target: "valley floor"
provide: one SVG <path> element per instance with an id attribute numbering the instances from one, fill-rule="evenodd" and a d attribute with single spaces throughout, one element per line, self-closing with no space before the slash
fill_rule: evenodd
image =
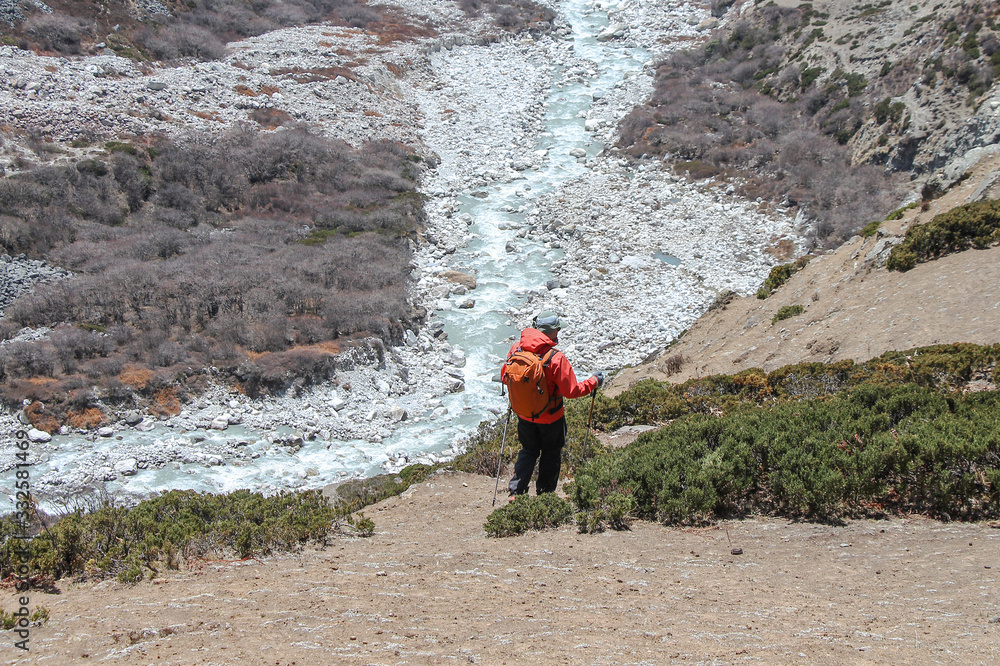
<path id="1" fill-rule="evenodd" d="M 336 537 L 326 548 L 260 561 L 191 563 L 189 569 L 131 587 L 111 582 L 62 586 L 61 595 L 32 594 L 32 601 L 48 608 L 52 617 L 41 627 L 31 629 L 31 656 L 16 655 L 11 633 L 3 652 L 6 663 L 211 664 L 531 664 L 798 663 L 876 664 L 939 663 L 988 664 L 1000 662 L 1000 598 L 998 592 L 1000 529 L 984 524 L 941 523 L 917 517 L 827 525 L 765 518 L 722 522 L 704 529 L 683 529 L 638 522 L 631 531 L 581 536 L 573 526 L 498 540 L 485 537 L 482 525 L 492 509 L 493 478 L 443 472 L 404 494 L 365 510 L 377 525 L 372 538 Z"/>

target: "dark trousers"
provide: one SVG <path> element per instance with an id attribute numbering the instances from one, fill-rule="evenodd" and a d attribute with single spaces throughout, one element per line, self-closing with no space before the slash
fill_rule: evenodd
<path id="1" fill-rule="evenodd" d="M 518 434 L 521 444 L 521 449 L 515 462 L 514 475 L 509 484 L 510 493 L 518 495 L 527 493 L 529 484 L 536 462 L 538 462 L 538 473 L 535 490 L 539 494 L 556 491 L 561 465 L 561 451 L 565 443 L 566 435 L 566 422 L 564 417 L 551 424 L 540 424 L 518 418 Z"/>

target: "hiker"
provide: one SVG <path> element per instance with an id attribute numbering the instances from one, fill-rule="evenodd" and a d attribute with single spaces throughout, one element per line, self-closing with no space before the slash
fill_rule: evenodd
<path id="1" fill-rule="evenodd" d="M 582 382 L 578 382 L 570 362 L 556 347 L 561 326 L 557 315 L 545 311 L 534 318 L 532 327 L 523 330 L 519 341 L 514 344 L 501 371 L 501 380 L 508 388 L 512 409 L 518 416 L 518 434 L 521 446 L 515 465 L 513 478 L 509 482 L 510 500 L 526 492 L 537 460 L 538 464 L 536 491 L 539 495 L 556 490 L 561 464 L 561 451 L 565 443 L 567 429 L 562 399 L 583 397 L 595 391 L 603 382 L 603 375 L 599 372 Z M 533 372 L 537 373 L 538 379 L 524 379 Z"/>

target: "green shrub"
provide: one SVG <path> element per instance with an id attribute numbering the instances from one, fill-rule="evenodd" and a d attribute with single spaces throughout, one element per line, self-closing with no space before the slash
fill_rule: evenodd
<path id="1" fill-rule="evenodd" d="M 503 462 L 505 466 L 515 461 L 519 446 L 516 434 L 517 425 L 516 417 L 503 415 L 491 421 L 485 421 L 480 423 L 475 433 L 465 439 L 461 446 L 466 451 L 457 456 L 453 463 L 455 469 L 465 472 L 490 476 L 496 475 L 499 464 L 505 423 L 510 419 L 507 429 L 507 440 L 503 448 Z"/>
<path id="2" fill-rule="evenodd" d="M 308 542 L 325 542 L 331 523 L 337 515 L 319 491 L 284 493 L 269 497 L 243 490 L 226 495 L 203 494 L 192 491 L 171 491 L 130 508 L 106 505 L 90 513 L 77 512 L 66 516 L 47 529 L 38 529 L 35 538 L 29 542 L 29 568 L 37 575 L 54 579 L 96 571 L 101 575 L 113 575 L 123 582 L 137 582 L 156 570 L 155 565 L 160 562 L 171 568 L 179 567 L 179 557 L 192 558 L 232 555 L 245 558 L 281 550 L 293 550 Z M 20 558 L 16 555 L 17 541 L 8 537 L 19 530 L 8 515 L 0 520 L 0 577 L 10 576 Z"/>
<path id="3" fill-rule="evenodd" d="M 596 430 L 611 431 L 627 425 L 661 425 L 686 414 L 697 413 L 711 414 L 738 408 L 743 405 L 767 405 L 772 403 L 830 396 L 860 385 L 894 386 L 905 383 L 940 389 L 960 388 L 973 377 L 992 375 L 1000 380 L 1000 345 L 984 346 L 962 343 L 890 352 L 861 364 L 848 359 L 831 363 L 814 362 L 786 365 L 767 374 L 758 369 L 749 369 L 734 375 L 717 375 L 689 380 L 679 385 L 649 379 L 638 382 L 614 398 L 598 397 L 593 424 Z"/>
<path id="4" fill-rule="evenodd" d="M 801 88 L 804 90 L 808 88 L 825 70 L 824 68 L 820 67 L 805 68 L 801 73 L 800 78 Z"/>
<path id="5" fill-rule="evenodd" d="M 887 97 L 874 106 L 873 112 L 876 122 L 880 125 L 888 121 L 895 123 L 900 120 L 905 109 L 905 104 L 902 102 L 893 102 L 891 98 Z"/>
<path id="6" fill-rule="evenodd" d="M 570 503 L 553 493 L 545 493 L 538 496 L 520 495 L 512 502 L 494 510 L 488 518 L 484 526 L 487 535 L 493 537 L 519 536 L 529 530 L 537 530 L 561 525 L 569 521 L 571 514 Z"/>
<path id="7" fill-rule="evenodd" d="M 863 74 L 857 73 L 851 73 L 846 75 L 846 80 L 849 97 L 855 97 L 863 93 L 867 85 L 867 81 Z"/>
<path id="8" fill-rule="evenodd" d="M 877 516 L 892 512 L 917 512 L 939 517 L 974 519 L 1000 516 L 996 473 L 1000 454 L 1000 441 L 995 434 L 1000 426 L 1000 392 L 982 392 L 967 396 L 947 394 L 910 384 L 888 388 L 868 383 L 833 397 L 735 409 L 720 417 L 697 414 L 686 416 L 663 428 L 643 434 L 630 447 L 589 461 L 572 485 L 572 502 L 579 513 L 592 515 L 605 509 L 606 497 L 614 495 L 631 497 L 630 511 L 638 517 L 667 523 L 696 524 L 721 516 L 745 515 L 756 512 L 814 519 L 830 519 L 846 516 Z"/>
<path id="9" fill-rule="evenodd" d="M 47 608 L 39 606 L 29 614 L 27 620 L 36 626 L 40 626 L 46 622 L 49 618 L 49 612 Z M 19 618 L 12 612 L 9 613 L 0 608 L 0 628 L 7 630 L 13 629 L 17 625 Z"/>
<path id="10" fill-rule="evenodd" d="M 369 537 L 374 534 L 375 526 L 374 521 L 364 515 L 364 513 L 360 513 L 356 516 L 348 516 L 347 520 L 348 524 L 356 530 L 361 537 Z"/>
<path id="11" fill-rule="evenodd" d="M 917 263 L 929 261 L 953 253 L 973 248 L 983 249 L 1000 242 L 1000 200 L 987 200 L 964 205 L 935 216 L 929 223 L 910 226 L 902 243 L 893 248 L 886 265 L 890 270 L 905 271 L 914 267 Z"/>
<path id="12" fill-rule="evenodd" d="M 347 517 L 367 506 L 402 493 L 415 483 L 421 483 L 442 467 L 417 464 L 408 466 L 395 474 L 384 474 L 362 479 L 354 479 L 338 484 L 335 490 L 336 494 L 331 502 L 337 517 Z"/>
<path id="13" fill-rule="evenodd" d="M 871 222 L 861 229 L 859 233 L 865 238 L 868 238 L 876 234 L 878 230 L 882 223 L 882 220 L 876 220 Z"/>
<path id="14" fill-rule="evenodd" d="M 804 310 L 803 306 L 799 305 L 792 305 L 788 306 L 781 306 L 772 319 L 772 325 L 778 322 L 792 317 L 802 313 Z"/>
<path id="15" fill-rule="evenodd" d="M 910 209 L 917 208 L 920 204 L 914 202 L 899 208 L 893 211 L 886 216 L 885 221 L 893 221 L 901 219 L 904 215 L 906 211 Z"/>
<path id="16" fill-rule="evenodd" d="M 105 150 L 109 153 L 125 153 L 134 156 L 138 156 L 139 152 L 134 145 L 128 142 L 120 141 L 108 141 L 104 143 Z"/>
<path id="17" fill-rule="evenodd" d="M 765 299 L 786 282 L 797 272 L 803 268 L 812 258 L 808 255 L 804 255 L 793 262 L 776 266 L 772 268 L 768 276 L 757 292 L 757 298 L 761 299 Z"/>
<path id="18" fill-rule="evenodd" d="M 636 507 L 636 501 L 631 494 L 614 490 L 600 494 L 600 501 L 596 503 L 588 503 L 589 509 L 577 512 L 574 517 L 580 532 L 590 534 L 602 531 L 607 527 L 617 530 L 626 530 L 630 527 Z M 570 485 L 570 492 L 573 492 L 574 486 Z"/>

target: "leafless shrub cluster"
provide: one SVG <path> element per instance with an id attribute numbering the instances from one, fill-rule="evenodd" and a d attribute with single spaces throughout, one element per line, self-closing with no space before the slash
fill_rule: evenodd
<path id="1" fill-rule="evenodd" d="M 116 0 L 99 3 L 80 0 L 66 0 L 53 6 L 54 13 L 47 14 L 33 8 L 22 25 L 0 26 L 4 36 L 17 40 L 21 48 L 71 55 L 89 51 L 101 42 L 124 57 L 165 60 L 187 58 L 210 60 L 223 57 L 227 41 L 258 35 L 279 28 L 325 21 L 371 31 L 385 41 L 425 36 L 433 33 L 431 26 L 414 24 L 386 5 L 369 6 L 364 0 L 259 0 L 249 3 L 239 0 L 190 0 L 184 3 L 167 3 L 172 13 L 143 16 L 136 13 L 133 3 Z"/>
<path id="2" fill-rule="evenodd" d="M 668 376 L 671 376 L 680 372 L 687 359 L 681 354 L 676 354 L 667 358 L 662 362 L 661 367 L 662 371 Z"/>
<path id="3" fill-rule="evenodd" d="M 60 14 L 38 14 L 31 15 L 26 21 L 23 30 L 25 36 L 34 40 L 42 51 L 71 55 L 80 53 L 82 41 L 91 34 L 96 27 L 91 20 Z"/>
<path id="4" fill-rule="evenodd" d="M 546 32 L 551 29 L 556 13 L 547 7 L 537 4 L 531 0 L 460 0 L 460 6 L 468 15 L 476 15 L 484 11 L 493 16 L 495 21 L 498 26 L 512 32 L 526 31 Z"/>
<path id="5" fill-rule="evenodd" d="M 50 377 L 63 381 L 80 374 L 112 391 L 124 367 L 143 368 L 173 376 L 211 366 L 232 370 L 254 355 L 259 368 L 247 389 L 282 389 L 297 378 L 320 378 L 331 374 L 331 355 L 341 340 L 361 333 L 398 341 L 409 312 L 404 289 L 411 256 L 403 240 L 423 219 L 422 199 L 413 191 L 420 163 L 405 146 L 387 141 L 370 142 L 358 150 L 295 127 L 266 135 L 246 128 L 221 138 L 200 137 L 182 145 L 163 140 L 139 150 L 117 150 L 100 159 L 82 161 L 71 167 L 46 167 L 0 180 L 0 244 L 5 252 L 43 258 L 78 273 L 75 278 L 42 287 L 12 303 L 6 310 L 8 336 L 22 326 L 56 326 L 48 342 L 7 344 L 0 351 L 0 390 L 9 401 L 28 397 L 23 379 Z"/>

